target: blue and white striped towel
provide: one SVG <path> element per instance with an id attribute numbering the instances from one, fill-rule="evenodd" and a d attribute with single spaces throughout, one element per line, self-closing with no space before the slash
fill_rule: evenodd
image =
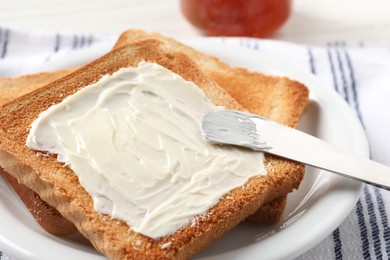
<path id="1" fill-rule="evenodd" d="M 384 164 L 390 165 L 390 139 L 388 135 L 390 128 L 390 43 L 381 43 L 371 44 L 364 42 L 355 43 L 337 42 L 318 47 L 312 47 L 277 41 L 242 38 L 215 38 L 211 40 L 258 50 L 281 58 L 300 68 L 316 75 L 330 88 L 334 88 L 351 106 L 362 123 L 366 131 L 371 150 L 371 158 Z M 319 244 L 298 258 L 302 260 L 311 259 L 390 259 L 390 231 L 389 227 L 390 193 L 366 184 L 358 202 L 353 210 L 343 223 Z M 33 31 L 14 30 L 0 27 L 0 77 L 6 77 L 19 75 L 31 72 L 32 67 L 41 65 L 61 53 L 69 53 L 81 48 L 89 48 L 100 43 L 113 44 L 116 39 L 117 35 L 91 35 L 48 33 Z M 8 259 L 5 252 L 0 253 L 0 260 Z"/>

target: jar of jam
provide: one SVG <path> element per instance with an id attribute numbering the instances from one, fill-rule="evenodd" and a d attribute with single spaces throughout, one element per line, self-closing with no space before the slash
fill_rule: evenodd
<path id="1" fill-rule="evenodd" d="M 196 27 L 203 31 L 206 35 L 213 36 L 239 36 L 266 37 L 270 35 L 280 27 L 286 21 L 290 14 L 291 8 L 291 0 L 181 0 L 181 10 L 188 21 Z"/>

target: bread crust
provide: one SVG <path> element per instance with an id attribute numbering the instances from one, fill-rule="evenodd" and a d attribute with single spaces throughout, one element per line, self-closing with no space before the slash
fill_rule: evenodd
<path id="1" fill-rule="evenodd" d="M 76 233 L 77 231 L 76 227 L 69 221 L 60 214 L 55 208 L 51 206 L 40 198 L 39 195 L 24 185 L 19 183 L 17 179 L 11 175 L 0 168 L 0 173 L 11 185 L 17 194 L 26 206 L 31 213 L 35 220 L 48 232 L 54 235 L 59 236 L 67 236 Z"/>
<path id="2" fill-rule="evenodd" d="M 259 223 L 259 222 L 265 224 L 275 224 L 281 221 L 287 202 L 287 196 L 282 196 L 282 197 L 272 200 L 271 202 L 265 203 L 254 213 L 247 218 L 246 220 L 253 221 Z"/>
<path id="3" fill-rule="evenodd" d="M 156 62 L 198 85 L 215 104 L 231 109 L 243 110 L 240 105 L 217 85 L 208 75 L 204 74 L 199 66 L 185 54 L 171 48 L 161 41 L 153 39 L 147 39 L 117 48 L 101 58 L 66 76 L 4 106 L 0 112 L 0 165 L 25 185 L 35 191 L 46 201 L 55 207 L 61 214 L 74 223 L 78 230 L 91 241 L 95 248 L 112 259 L 186 259 L 214 241 L 258 209 L 264 202 L 275 194 L 286 194 L 299 186 L 302 176 L 301 166 L 269 155 L 266 160 L 268 175 L 251 178 L 244 186 L 234 189 L 223 198 L 204 216 L 173 234 L 158 240 L 154 240 L 134 232 L 124 223 L 94 211 L 91 198 L 80 185 L 77 178 L 69 168 L 64 166 L 56 160 L 55 156 L 37 156 L 36 152 L 28 149 L 25 144 L 29 127 L 38 115 L 54 103 L 58 103 L 65 97 L 74 93 L 81 88 L 96 81 L 106 74 L 111 74 L 122 67 L 135 66 L 142 60 Z M 289 172 L 283 170 L 288 163 Z M 169 247 L 163 246 L 170 242 Z"/>

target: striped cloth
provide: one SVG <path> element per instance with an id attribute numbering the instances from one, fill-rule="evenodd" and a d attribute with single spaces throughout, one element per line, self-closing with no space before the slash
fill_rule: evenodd
<path id="1" fill-rule="evenodd" d="M 390 128 L 387 118 L 390 110 L 390 43 L 384 43 L 371 44 L 364 42 L 335 42 L 316 47 L 312 47 L 277 41 L 242 38 L 214 38 L 209 40 L 237 46 L 242 46 L 274 55 L 286 60 L 295 66 L 314 74 L 328 87 L 336 90 L 354 110 L 364 126 L 370 146 L 372 159 L 390 166 L 390 138 L 387 138 Z M 390 193 L 369 185 L 365 185 L 361 196 L 354 209 L 341 225 L 320 243 L 297 259 L 301 260 L 312 259 L 390 259 L 390 232 L 389 227 Z M 50 33 L 33 31 L 15 30 L 0 27 L 0 77 L 13 76 L 30 73 L 35 65 L 39 65 L 62 53 L 67 53 L 82 48 L 88 48 L 100 42 L 114 43 L 117 35 L 90 35 Z M 9 259 L 6 254 L 0 252 L 0 260 Z"/>

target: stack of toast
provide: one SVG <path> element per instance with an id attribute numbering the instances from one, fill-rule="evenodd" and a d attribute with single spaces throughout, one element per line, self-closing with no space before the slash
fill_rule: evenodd
<path id="1" fill-rule="evenodd" d="M 210 244 L 245 219 L 261 222 L 274 223 L 280 220 L 284 211 L 287 194 L 298 187 L 304 175 L 304 165 L 274 156 L 266 155 L 265 160 L 267 175 L 251 178 L 244 186 L 232 190 L 225 196 L 203 217 L 168 236 L 155 240 L 131 230 L 127 224 L 94 211 L 92 199 L 81 186 L 72 171 L 58 162 L 54 156 L 37 156 L 36 152 L 27 148 L 25 143 L 30 125 L 41 112 L 82 88 L 95 82 L 104 75 L 111 74 L 123 67 L 135 67 L 140 61 L 155 62 L 193 82 L 217 105 L 230 109 L 245 110 L 295 128 L 308 102 L 308 89 L 298 82 L 287 78 L 267 75 L 229 66 L 216 58 L 193 49 L 177 41 L 155 33 L 149 33 L 138 30 L 129 30 L 122 34 L 112 51 L 95 61 L 81 68 L 19 77 L 12 79 L 0 79 L 0 102 L 5 104 L 0 108 L 0 165 L 4 170 L 4 174 L 39 223 L 49 232 L 56 235 L 67 235 L 78 231 L 91 241 L 97 250 L 113 259 L 145 259 L 162 258 L 186 259 Z"/>

